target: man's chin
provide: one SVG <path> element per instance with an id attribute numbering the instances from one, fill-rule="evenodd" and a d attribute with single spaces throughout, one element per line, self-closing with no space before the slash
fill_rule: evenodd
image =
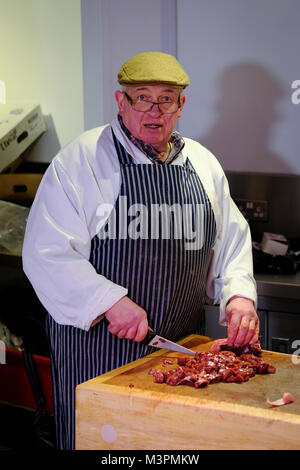
<path id="1" fill-rule="evenodd" d="M 159 131 L 155 131 L 157 132 L 150 132 L 144 133 L 143 137 L 140 139 L 142 140 L 148 144 L 150 144 L 157 152 L 161 152 L 165 150 L 168 141 L 162 140 Z"/>

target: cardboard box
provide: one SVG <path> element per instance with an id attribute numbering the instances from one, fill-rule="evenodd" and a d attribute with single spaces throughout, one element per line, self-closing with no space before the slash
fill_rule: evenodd
<path id="1" fill-rule="evenodd" d="M 0 200 L 5 201 L 12 202 L 26 207 L 30 207 L 34 198 L 43 175 L 42 173 L 12 173 L 6 174 L 0 173 Z M 22 269 L 22 259 L 20 255 L 9 251 L 0 244 L 0 264 L 3 265 Z"/>
<path id="2" fill-rule="evenodd" d="M 288 241 L 284 235 L 265 232 L 261 243 L 261 248 L 263 252 L 276 256 L 280 255 L 283 256 L 285 255 L 288 249 Z"/>
<path id="3" fill-rule="evenodd" d="M 10 173 L 8 174 L 0 174 L 0 199 L 2 200 L 14 202 L 26 201 L 30 201 L 32 202 L 34 198 L 39 185 L 42 178 L 44 174 L 16 173 Z"/>
<path id="4" fill-rule="evenodd" d="M 46 131 L 46 125 L 42 114 L 40 105 L 36 104 L 24 104 L 22 105 L 6 104 L 0 106 L 0 173 L 4 170 L 22 154 L 40 135 Z"/>

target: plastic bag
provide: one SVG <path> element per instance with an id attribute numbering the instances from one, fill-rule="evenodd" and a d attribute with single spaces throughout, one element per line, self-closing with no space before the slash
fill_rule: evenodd
<path id="1" fill-rule="evenodd" d="M 23 338 L 17 336 L 10 332 L 10 331 L 6 325 L 1 322 L 0 323 L 0 341 L 2 341 L 5 345 L 5 347 L 19 349 L 17 350 L 21 350 L 23 342 Z"/>
<path id="2" fill-rule="evenodd" d="M 7 250 L 12 254 L 21 256 L 26 224 L 30 209 L 10 202 L 0 200 L 0 247 L 3 247 Z"/>

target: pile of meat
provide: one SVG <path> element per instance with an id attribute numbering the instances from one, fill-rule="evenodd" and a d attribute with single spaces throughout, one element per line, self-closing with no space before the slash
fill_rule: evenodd
<path id="1" fill-rule="evenodd" d="M 261 349 L 259 343 L 253 346 L 247 345 L 241 348 L 230 348 L 227 344 L 226 340 L 216 340 L 208 352 L 196 352 L 196 355 L 192 357 L 181 357 L 177 358 L 178 367 L 175 369 L 162 368 L 157 370 L 150 369 L 149 374 L 153 375 L 155 383 L 166 383 L 173 386 L 178 385 L 189 385 L 197 388 L 204 387 L 210 384 L 221 382 L 232 382 L 241 383 L 247 381 L 256 374 L 262 374 L 275 373 L 275 367 L 265 361 L 260 357 L 261 353 Z M 173 362 L 166 360 L 164 366 Z"/>

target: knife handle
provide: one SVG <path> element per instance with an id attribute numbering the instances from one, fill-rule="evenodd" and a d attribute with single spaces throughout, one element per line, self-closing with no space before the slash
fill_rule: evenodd
<path id="1" fill-rule="evenodd" d="M 150 330 L 148 330 L 147 334 L 143 340 L 140 342 L 143 344 L 149 344 L 152 339 L 156 336 L 156 333 Z"/>

